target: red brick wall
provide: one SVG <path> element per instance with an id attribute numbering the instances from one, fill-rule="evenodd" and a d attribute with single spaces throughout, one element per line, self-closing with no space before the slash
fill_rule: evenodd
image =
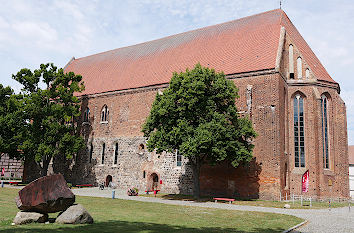
<path id="1" fill-rule="evenodd" d="M 221 167 L 203 167 L 201 174 L 201 190 L 206 194 L 211 194 L 213 191 L 220 194 L 225 190 L 227 196 L 238 196 L 244 198 L 253 198 L 272 199 L 278 196 L 281 189 L 281 175 L 282 168 L 280 163 L 284 156 L 284 98 L 284 90 L 285 82 L 278 73 L 233 79 L 233 80 L 239 91 L 240 98 L 235 101 L 239 111 L 247 110 L 246 101 L 247 85 L 252 85 L 252 98 L 251 119 L 258 136 L 254 141 L 255 146 L 254 151 L 254 160 L 248 165 L 235 169 L 225 164 Z"/>

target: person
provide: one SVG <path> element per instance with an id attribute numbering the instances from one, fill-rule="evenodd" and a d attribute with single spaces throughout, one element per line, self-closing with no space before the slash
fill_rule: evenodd
<path id="1" fill-rule="evenodd" d="M 101 182 L 99 185 L 99 189 L 102 190 L 104 190 L 104 182 Z"/>
<path id="2" fill-rule="evenodd" d="M 107 186 L 111 188 L 114 189 L 118 186 L 116 184 L 111 181 L 110 183 L 109 181 L 109 186 Z"/>

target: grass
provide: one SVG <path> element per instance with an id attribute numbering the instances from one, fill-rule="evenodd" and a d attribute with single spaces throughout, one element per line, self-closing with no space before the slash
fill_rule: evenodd
<path id="1" fill-rule="evenodd" d="M 303 221 L 302 219 L 292 216 L 268 213 L 225 210 L 208 208 L 179 206 L 154 203 L 141 202 L 124 200 L 103 198 L 85 197 L 77 196 L 77 202 L 83 205 L 90 213 L 93 216 L 95 223 L 91 225 L 32 224 L 17 226 L 11 226 L 11 223 L 18 210 L 13 200 L 17 194 L 18 190 L 9 188 L 0 188 L 0 232 L 12 233 L 17 232 L 88 232 L 139 232 L 148 233 L 167 232 L 171 233 L 176 232 L 194 232 L 198 233 L 207 232 L 269 232 L 280 232 L 293 226 Z M 50 217 L 55 217 L 57 214 L 50 214 Z"/>
<path id="2" fill-rule="evenodd" d="M 293 205 L 293 201 L 285 202 L 276 201 L 258 200 L 235 200 L 232 204 L 239 205 L 244 205 L 264 207 L 283 208 L 285 204 L 289 204 L 292 209 L 323 209 L 329 207 L 328 202 L 312 202 L 312 208 L 309 201 L 303 201 L 302 207 L 300 201 L 295 201 Z M 197 200 L 193 196 L 180 194 L 167 194 L 159 193 L 155 196 L 158 198 L 173 200 L 195 201 L 200 202 L 206 202 L 213 201 L 213 197 L 203 197 Z M 348 206 L 348 202 L 331 202 L 331 208 L 345 207 Z M 139 196 L 153 197 L 155 194 L 143 194 Z"/>

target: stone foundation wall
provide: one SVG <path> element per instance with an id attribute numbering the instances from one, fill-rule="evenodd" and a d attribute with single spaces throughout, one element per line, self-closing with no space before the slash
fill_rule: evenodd
<path id="1" fill-rule="evenodd" d="M 23 174 L 23 162 L 20 160 L 12 159 L 11 160 L 7 154 L 1 154 L 0 157 L 0 174 L 2 173 L 3 167 L 5 172 L 3 177 L 10 178 L 22 178 Z"/>
<path id="2" fill-rule="evenodd" d="M 142 192 L 152 188 L 152 177 L 154 173 L 158 176 L 158 189 L 166 193 L 181 193 L 192 194 L 192 173 L 187 163 L 187 159 L 182 157 L 182 166 L 178 167 L 176 161 L 176 155 L 169 153 L 156 154 L 156 153 L 147 151 L 144 137 L 103 137 L 101 138 L 91 138 L 89 146 L 93 145 L 93 150 L 91 163 L 89 162 L 90 148 L 88 148 L 87 153 L 81 153 L 75 164 L 80 169 L 76 170 L 74 183 L 78 184 L 89 183 L 98 184 L 102 182 L 106 183 L 107 176 L 111 176 L 113 182 L 120 188 L 127 189 L 131 187 L 137 187 Z M 115 148 L 116 143 L 118 143 L 118 155 L 117 164 L 114 164 Z M 105 150 L 104 161 L 102 164 L 103 143 L 105 143 Z M 86 167 L 89 169 L 81 169 Z"/>

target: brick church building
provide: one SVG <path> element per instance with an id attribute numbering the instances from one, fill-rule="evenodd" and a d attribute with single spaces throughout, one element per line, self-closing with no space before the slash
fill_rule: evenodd
<path id="1" fill-rule="evenodd" d="M 255 141 L 254 158 L 251 163 L 235 169 L 226 163 L 213 167 L 203 166 L 200 177 L 202 194 L 207 194 L 250 198 L 273 199 L 286 194 L 305 195 L 321 199 L 331 197 L 349 198 L 346 107 L 340 96 L 340 86 L 331 77 L 287 16 L 282 10 L 278 9 L 247 17 L 131 46 L 116 49 L 77 59 L 73 58 L 65 68 L 66 72 L 72 71 L 82 75 L 86 88 L 80 95 L 82 102 L 82 117 L 79 123 L 87 144 L 87 150 L 76 158 L 72 168 L 71 181 L 76 184 L 108 182 L 112 181 L 121 188 L 136 187 L 141 191 L 155 187 L 166 193 L 193 193 L 192 174 L 187 159 L 177 153 L 151 153 L 146 150 L 146 141 L 141 131 L 141 127 L 149 113 L 156 94 L 161 94 L 167 86 L 174 71 L 180 72 L 193 67 L 197 63 L 225 73 L 228 79 L 232 80 L 239 89 L 240 98 L 235 101 L 241 116 L 250 118 L 258 135 Z M 308 192 L 302 192 L 302 176 L 308 170 Z"/>

